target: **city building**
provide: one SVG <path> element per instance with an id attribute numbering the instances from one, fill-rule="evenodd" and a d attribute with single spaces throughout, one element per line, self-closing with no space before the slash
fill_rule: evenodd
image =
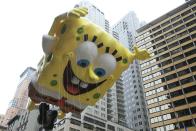
<path id="1" fill-rule="evenodd" d="M 37 119 L 39 112 L 38 110 L 34 110 L 30 112 L 27 110 L 23 110 L 18 113 L 18 114 L 8 121 L 7 125 L 8 125 L 7 131 L 38 131 L 41 127 L 43 125 L 39 125 L 37 122 Z"/>
<path id="2" fill-rule="evenodd" d="M 104 120 L 102 120 L 93 116 L 81 115 L 76 114 L 68 113 L 64 118 L 55 123 L 53 130 L 54 131 L 93 131 L 91 130 L 98 131 L 135 131 L 133 130 L 128 128 L 112 122 Z M 30 112 L 27 110 L 23 110 L 17 115 L 11 119 L 8 123 L 8 131 L 37 131 L 41 129 L 42 129 L 42 125 L 40 125 L 37 123 L 37 119 L 39 112 L 38 110 L 34 110 Z M 1 126 L 0 128 L 1 130 Z"/>
<path id="3" fill-rule="evenodd" d="M 105 31 L 110 32 L 109 27 L 109 25 L 110 27 L 109 22 L 105 17 L 104 13 L 99 9 L 88 1 L 84 0 L 82 1 L 78 4 L 74 6 L 77 7 L 86 7 L 88 10 L 88 15 L 86 16 L 84 16 L 94 23 L 102 27 Z"/>
<path id="4" fill-rule="evenodd" d="M 29 77 L 31 77 L 31 73 L 35 71 L 36 70 L 31 67 L 28 67 L 20 76 L 20 81 L 17 87 L 16 92 L 13 99 L 12 99 L 6 112 L 4 122 L 3 120 L 3 125 L 6 126 L 8 122 L 9 121 L 21 111 L 25 109 L 26 109 L 26 108 L 28 101 L 28 86 L 30 82 L 31 78 Z"/>
<path id="5" fill-rule="evenodd" d="M 150 52 L 152 57 L 150 59 L 140 62 L 141 68 L 142 79 L 144 86 L 145 97 L 147 105 L 149 115 L 149 119 L 150 129 L 158 131 L 172 130 L 180 131 L 178 130 L 196 131 L 196 41 L 196 0 L 190 0 L 180 6 L 156 19 L 142 27 L 137 30 L 138 34 L 136 38 L 137 45 L 141 48 L 147 48 Z"/>
<path id="6" fill-rule="evenodd" d="M 112 122 L 117 123 L 123 126 L 127 127 L 126 121 L 125 118 L 125 108 L 124 95 L 124 91 L 122 86 L 123 84 L 121 79 L 119 79 L 113 86 L 112 88 L 108 90 L 107 95 L 107 120 Z"/>
<path id="7" fill-rule="evenodd" d="M 124 119 L 126 119 L 126 123 L 128 127 L 132 128 L 137 129 L 140 131 L 147 131 L 149 130 L 147 114 L 145 103 L 143 88 L 142 81 L 141 83 L 140 67 L 138 61 L 134 61 L 134 63 L 124 72 L 123 73 L 121 77 L 117 82 L 116 88 L 123 94 L 124 98 L 125 115 Z M 113 36 L 117 39 L 128 48 L 132 51 L 133 51 L 133 46 L 135 43 L 136 29 L 138 29 L 141 25 L 135 13 L 133 12 L 129 12 L 128 14 L 121 19 L 118 23 L 114 25 L 113 30 Z M 117 107 L 121 107 L 123 106 L 119 106 Z"/>
<path id="8" fill-rule="evenodd" d="M 0 125 L 0 131 L 7 131 L 7 128 L 3 126 Z"/>
<path id="9" fill-rule="evenodd" d="M 61 120 L 57 123 L 56 124 L 54 129 L 52 130 L 55 131 L 93 131 L 91 130 L 96 131 L 135 131 L 132 129 L 130 129 L 126 127 L 120 125 L 110 121 L 102 120 L 99 119 L 93 116 L 89 116 L 83 115 L 85 116 L 81 116 L 74 114 L 71 113 L 67 114 L 65 118 Z"/>
<path id="10" fill-rule="evenodd" d="M 5 115 L 1 115 L 0 113 L 0 126 L 3 126 L 3 122 L 5 118 Z"/>

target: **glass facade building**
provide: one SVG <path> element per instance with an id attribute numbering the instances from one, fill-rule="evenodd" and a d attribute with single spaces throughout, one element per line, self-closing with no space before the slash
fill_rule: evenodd
<path id="1" fill-rule="evenodd" d="M 149 130 L 148 126 L 148 122 L 146 109 L 145 104 L 143 89 L 143 86 L 141 82 L 140 67 L 138 61 L 134 61 L 132 65 L 125 71 L 122 73 L 121 78 L 117 81 L 118 85 L 118 89 L 120 92 L 121 90 L 124 97 L 125 117 L 126 123 L 128 127 L 132 128 L 137 129 L 140 131 L 144 131 Z M 121 19 L 118 23 L 113 26 L 113 36 L 117 39 L 128 48 L 133 51 L 133 46 L 135 43 L 136 29 L 140 28 L 140 24 L 139 20 L 134 12 L 129 12 L 128 14 Z"/>
<path id="2" fill-rule="evenodd" d="M 182 130 L 195 131 L 196 129 L 196 61 L 196 0 L 190 0 L 173 10 L 160 17 L 137 30 L 138 34 L 136 38 L 137 45 L 141 48 L 147 48 L 151 54 L 151 58 L 140 63 L 141 67 L 142 80 L 144 85 L 144 89 L 146 102 L 149 115 L 149 123 L 152 130 L 161 131 L 177 130 L 176 131 Z"/>

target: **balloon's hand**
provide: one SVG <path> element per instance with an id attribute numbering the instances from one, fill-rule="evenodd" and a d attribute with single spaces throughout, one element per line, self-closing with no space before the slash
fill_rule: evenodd
<path id="1" fill-rule="evenodd" d="M 150 58 L 150 54 L 147 50 L 143 49 L 137 49 L 139 48 L 135 46 L 134 49 L 135 59 L 142 60 L 144 60 Z"/>
<path id="2" fill-rule="evenodd" d="M 73 8 L 69 13 L 68 11 L 68 16 L 78 18 L 86 16 L 88 13 L 88 9 L 84 7 L 81 7 L 77 8 Z"/>

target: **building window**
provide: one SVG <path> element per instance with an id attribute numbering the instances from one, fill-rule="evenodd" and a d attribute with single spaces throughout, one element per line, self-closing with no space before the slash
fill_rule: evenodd
<path id="1" fill-rule="evenodd" d="M 142 125 L 142 122 L 140 120 L 139 125 Z"/>
<path id="2" fill-rule="evenodd" d="M 187 65 L 186 61 L 182 62 L 178 64 L 175 65 L 176 69 L 183 67 Z"/>
<path id="3" fill-rule="evenodd" d="M 146 96 L 149 96 L 155 94 L 156 92 L 157 91 L 154 90 L 146 92 Z"/>
<path id="4" fill-rule="evenodd" d="M 170 59 L 168 60 L 167 60 L 161 63 L 163 67 L 164 66 L 172 63 L 172 60 Z"/>
<path id="5" fill-rule="evenodd" d="M 81 122 L 72 118 L 70 119 L 70 123 L 76 125 L 80 126 L 81 124 Z"/>
<path id="6" fill-rule="evenodd" d="M 177 76 L 176 74 L 172 74 L 170 75 L 169 75 L 165 77 L 167 81 L 171 80 L 178 77 Z"/>
<path id="7" fill-rule="evenodd" d="M 101 117 L 105 118 L 105 114 L 101 113 Z"/>
<path id="8" fill-rule="evenodd" d="M 168 96 L 166 95 L 161 95 L 163 96 L 159 96 L 158 99 L 160 101 L 166 100 Z"/>
<path id="9" fill-rule="evenodd" d="M 154 81 L 155 85 L 159 84 L 163 82 L 161 79 L 157 79 L 159 80 Z"/>
<path id="10" fill-rule="evenodd" d="M 196 30 L 196 27 L 195 26 L 193 27 L 189 29 L 188 28 L 189 33 L 190 33 Z"/>
<path id="11" fill-rule="evenodd" d="M 166 44 L 166 42 L 164 41 L 161 42 L 155 45 L 156 47 L 157 48 L 158 48 Z"/>
<path id="12" fill-rule="evenodd" d="M 169 57 L 170 56 L 169 53 L 167 53 L 162 55 L 158 58 L 161 60 Z"/>
<path id="13" fill-rule="evenodd" d="M 194 114 L 196 113 L 196 107 L 191 107 L 190 109 L 193 115 Z"/>
<path id="14" fill-rule="evenodd" d="M 179 38 L 181 38 L 187 34 L 188 34 L 188 31 L 184 31 L 180 33 L 176 36 Z"/>
<path id="15" fill-rule="evenodd" d="M 187 74 L 190 73 L 189 69 L 185 69 L 185 70 L 180 71 L 176 74 L 178 74 L 178 76 L 182 76 Z"/>
<path id="16" fill-rule="evenodd" d="M 174 34 L 174 31 L 173 30 L 165 34 L 165 38 L 170 36 Z"/>
<path id="17" fill-rule="evenodd" d="M 167 21 L 160 25 L 163 27 L 169 24 L 171 22 L 169 20 Z"/>
<path id="18" fill-rule="evenodd" d="M 194 58 L 189 59 L 187 60 L 189 64 L 191 64 L 195 62 L 196 62 L 195 56 Z"/>
<path id="19" fill-rule="evenodd" d="M 173 27 L 170 25 L 162 30 L 164 31 L 162 32 L 165 32 L 171 29 Z"/>
<path id="20" fill-rule="evenodd" d="M 180 15 L 176 16 L 175 17 L 171 19 L 171 22 L 178 20 L 180 17 Z"/>
<path id="21" fill-rule="evenodd" d="M 154 38 L 155 37 L 161 34 L 162 32 L 162 30 L 159 31 L 154 34 Z"/>
<path id="22" fill-rule="evenodd" d="M 171 114 L 165 114 L 167 115 L 163 115 L 163 120 L 167 120 L 172 119 L 171 116 Z"/>
<path id="23" fill-rule="evenodd" d="M 187 23 L 186 25 L 187 27 L 192 26 L 195 22 L 196 24 L 196 19 L 193 19 L 193 20 Z"/>
<path id="24" fill-rule="evenodd" d="M 191 11 L 190 9 L 186 11 L 181 14 L 181 16 L 184 16 L 192 12 Z"/>
<path id="25" fill-rule="evenodd" d="M 160 111 L 160 107 L 155 107 L 148 110 L 150 111 L 148 112 L 152 113 L 159 112 Z"/>
<path id="26" fill-rule="evenodd" d="M 175 27 L 183 23 L 183 21 L 181 20 L 178 21 L 173 24 L 173 27 Z"/>
<path id="27" fill-rule="evenodd" d="M 175 62 L 184 58 L 184 56 L 182 55 L 180 55 L 173 58 L 174 63 Z"/>
<path id="28" fill-rule="evenodd" d="M 194 67 L 191 67 L 191 72 L 195 72 L 196 70 L 196 66 L 192 66 Z"/>
<path id="29" fill-rule="evenodd" d="M 185 110 L 181 110 L 176 112 L 178 116 L 178 117 L 182 117 L 185 116 L 190 115 L 189 109 L 183 109 Z"/>
<path id="30" fill-rule="evenodd" d="M 113 131 L 115 131 L 115 127 L 111 125 L 108 124 L 107 126 L 108 128 L 109 129 Z"/>
<path id="31" fill-rule="evenodd" d="M 182 90 L 181 89 L 173 92 L 170 92 L 170 94 L 171 98 L 179 96 L 183 94 Z"/>
<path id="32" fill-rule="evenodd" d="M 169 43 L 175 40 L 176 40 L 176 36 L 174 36 L 166 40 L 167 43 Z"/>
<path id="33" fill-rule="evenodd" d="M 161 106 L 161 110 L 166 110 L 172 108 L 172 105 L 169 103 Z"/>
<path id="34" fill-rule="evenodd" d="M 183 89 L 184 93 L 188 93 L 196 91 L 196 85 L 194 85 Z"/>
<path id="35" fill-rule="evenodd" d="M 188 103 L 191 103 L 196 102 L 196 96 L 191 96 L 193 97 L 188 97 L 187 99 Z"/>
<path id="36" fill-rule="evenodd" d="M 180 80 L 180 82 L 182 85 L 185 84 L 192 82 L 193 82 L 193 78 L 191 77 L 190 77 Z"/>
<path id="37" fill-rule="evenodd" d="M 104 131 L 106 130 L 98 127 L 97 128 L 96 126 L 95 131 Z"/>
<path id="38" fill-rule="evenodd" d="M 183 25 L 175 29 L 175 32 L 178 32 L 184 29 L 185 27 L 185 25 Z"/>
<path id="39" fill-rule="evenodd" d="M 178 49 L 173 50 L 170 52 L 172 56 L 173 55 L 176 54 L 182 51 L 182 49 L 180 48 L 176 48 Z"/>
<path id="40" fill-rule="evenodd" d="M 151 118 L 151 123 L 154 123 L 159 122 L 163 120 L 162 117 L 163 116 L 159 116 L 157 117 Z"/>
<path id="41" fill-rule="evenodd" d="M 183 19 L 185 22 L 193 18 L 194 18 L 194 14 L 192 14 Z"/>
<path id="42" fill-rule="evenodd" d="M 194 126 L 192 120 L 188 120 L 183 122 L 185 127 L 190 127 Z"/>
<path id="43" fill-rule="evenodd" d="M 169 49 L 166 47 L 160 49 L 159 48 L 158 53 L 161 53 L 167 51 Z"/>
<path id="44" fill-rule="evenodd" d="M 177 46 L 178 45 L 179 45 L 178 41 L 173 43 L 169 45 L 168 46 L 169 50 L 170 49 Z"/>
<path id="45" fill-rule="evenodd" d="M 192 39 L 196 38 L 196 34 L 194 34 L 192 35 L 191 36 Z"/>
<path id="46" fill-rule="evenodd" d="M 194 46 L 194 44 L 192 42 L 186 45 L 182 46 L 182 49 L 185 50 Z"/>
<path id="47" fill-rule="evenodd" d="M 158 26 L 154 28 L 153 27 L 152 31 L 155 31 L 161 28 L 162 27 Z"/>
<path id="48" fill-rule="evenodd" d="M 167 73 L 174 70 L 174 66 L 171 66 L 162 70 L 164 71 L 162 72 Z"/>
<path id="49" fill-rule="evenodd" d="M 186 58 L 187 57 L 191 55 L 196 54 L 196 49 L 194 49 L 190 51 L 185 53 Z"/>
<path id="50" fill-rule="evenodd" d="M 105 111 L 105 108 L 101 108 L 102 111 Z"/>
<path id="51" fill-rule="evenodd" d="M 188 37 L 181 39 L 180 42 L 182 44 L 192 39 L 191 38 L 189 35 Z"/>
<path id="52" fill-rule="evenodd" d="M 69 130 L 70 131 L 80 131 L 80 130 L 70 127 Z M 64 128 L 63 128 L 58 131 L 64 131 Z"/>
<path id="53" fill-rule="evenodd" d="M 169 124 L 171 125 L 166 125 L 165 127 L 167 131 L 170 131 L 175 129 L 175 128 L 174 124 Z"/>
<path id="54" fill-rule="evenodd" d="M 186 103 L 185 99 L 181 99 L 181 100 L 174 101 L 173 104 L 175 107 L 182 106 L 180 105 L 185 105 Z"/>
<path id="55" fill-rule="evenodd" d="M 137 120 L 137 117 L 134 117 L 134 120 Z"/>
<path id="56" fill-rule="evenodd" d="M 94 128 L 94 126 L 86 123 L 83 123 L 83 127 L 87 129 L 93 130 Z"/>

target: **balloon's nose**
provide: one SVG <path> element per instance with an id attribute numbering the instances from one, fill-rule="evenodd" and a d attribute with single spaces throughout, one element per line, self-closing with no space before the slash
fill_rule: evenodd
<path id="1" fill-rule="evenodd" d="M 98 81 L 99 79 L 99 77 L 95 74 L 93 70 L 93 69 L 91 64 L 88 71 L 90 78 L 91 79 L 95 81 Z"/>

